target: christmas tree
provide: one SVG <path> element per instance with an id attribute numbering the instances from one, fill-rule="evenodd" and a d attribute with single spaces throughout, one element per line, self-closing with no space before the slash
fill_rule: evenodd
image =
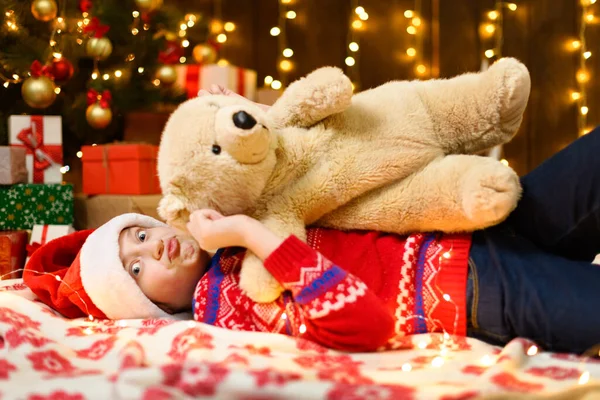
<path id="1" fill-rule="evenodd" d="M 63 119 L 63 140 L 65 159 L 71 158 L 83 144 L 112 142 L 122 137 L 124 115 L 131 110 L 155 109 L 160 105 L 180 103 L 186 95 L 172 85 L 177 77 L 172 65 L 184 61 L 189 44 L 206 42 L 208 28 L 199 14 L 185 14 L 180 10 L 163 5 L 161 0 L 32 0 L 0 0 L 2 24 L 0 30 L 0 94 L 0 145 L 7 145 L 7 120 L 9 115 L 20 114 L 60 115 Z"/>

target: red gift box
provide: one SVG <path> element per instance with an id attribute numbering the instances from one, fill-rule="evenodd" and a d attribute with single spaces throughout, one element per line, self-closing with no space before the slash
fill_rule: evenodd
<path id="1" fill-rule="evenodd" d="M 158 146 L 145 144 L 108 144 L 110 145 L 82 146 L 83 182 L 83 193 L 88 194 L 157 194 L 161 192 L 158 179 L 156 164 L 157 160 Z"/>
<path id="2" fill-rule="evenodd" d="M 13 274 L 9 274 L 13 271 L 24 268 L 26 252 L 26 247 L 28 239 L 28 235 L 26 231 L 0 231 L 0 279 L 14 279 L 22 277 L 22 271 Z"/>
<path id="3" fill-rule="evenodd" d="M 177 73 L 177 78 L 176 85 L 186 91 L 188 98 L 193 98 L 197 96 L 200 89 L 208 89 L 214 84 L 220 85 L 251 100 L 255 100 L 256 94 L 256 84 L 257 76 L 256 71 L 230 65 L 222 66 L 215 64 L 181 64 L 175 66 Z"/>

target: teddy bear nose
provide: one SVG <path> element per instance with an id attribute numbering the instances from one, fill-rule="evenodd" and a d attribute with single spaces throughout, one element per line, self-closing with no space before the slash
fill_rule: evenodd
<path id="1" fill-rule="evenodd" d="M 233 114 L 233 119 L 234 125 L 238 128 L 246 130 L 252 129 L 257 123 L 257 122 L 251 115 L 244 111 L 240 111 Z"/>

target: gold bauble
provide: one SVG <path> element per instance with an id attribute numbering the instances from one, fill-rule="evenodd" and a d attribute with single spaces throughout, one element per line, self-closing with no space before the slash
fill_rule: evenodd
<path id="1" fill-rule="evenodd" d="M 57 5 L 55 0 L 34 0 L 31 5 L 31 11 L 34 17 L 38 20 L 46 22 L 51 20 L 55 18 L 57 14 Z"/>
<path id="2" fill-rule="evenodd" d="M 161 83 L 167 86 L 169 86 L 175 83 L 177 79 L 177 72 L 175 68 L 171 65 L 162 65 L 157 69 L 155 77 L 160 80 Z"/>
<path id="3" fill-rule="evenodd" d="M 92 128 L 97 129 L 102 129 L 107 127 L 111 123 L 112 119 L 112 112 L 110 107 L 104 108 L 103 109 L 99 103 L 96 103 L 89 105 L 86 111 L 86 119 L 88 123 Z"/>
<path id="4" fill-rule="evenodd" d="M 135 0 L 136 5 L 141 11 L 148 12 L 154 11 L 162 6 L 163 0 Z"/>
<path id="5" fill-rule="evenodd" d="M 39 77 L 31 77 L 25 80 L 21 89 L 22 96 L 25 102 L 31 107 L 39 109 L 49 107 L 54 101 L 56 99 L 55 86 L 54 82 L 49 78 L 45 76 L 41 76 Z"/>
<path id="6" fill-rule="evenodd" d="M 109 57 L 112 52 L 112 45 L 111 40 L 105 37 L 97 38 L 93 37 L 88 39 L 86 46 L 86 51 L 88 55 L 99 60 L 103 60 Z"/>
<path id="7" fill-rule="evenodd" d="M 205 64 L 211 64 L 215 63 L 217 58 L 217 54 L 216 50 L 212 46 L 205 44 L 199 44 L 194 47 L 193 52 L 193 56 L 194 60 L 198 63 Z"/>

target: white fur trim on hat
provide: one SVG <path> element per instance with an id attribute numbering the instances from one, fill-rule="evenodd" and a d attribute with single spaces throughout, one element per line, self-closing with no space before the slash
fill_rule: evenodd
<path id="1" fill-rule="evenodd" d="M 103 225 L 90 234 L 83 245 L 80 252 L 80 272 L 83 288 L 96 306 L 110 319 L 130 319 L 172 317 L 162 310 L 145 296 L 135 281 L 124 268 L 120 258 L 119 237 L 122 230 L 129 227 L 136 226 L 147 228 L 167 226 L 165 224 L 151 217 L 133 213 L 128 213 L 116 217 Z"/>

